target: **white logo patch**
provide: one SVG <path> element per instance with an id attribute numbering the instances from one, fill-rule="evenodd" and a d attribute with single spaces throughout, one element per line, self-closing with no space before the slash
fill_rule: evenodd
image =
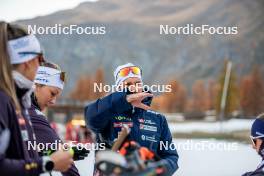
<path id="1" fill-rule="evenodd" d="M 157 127 L 156 126 L 152 126 L 148 125 L 140 124 L 140 129 L 143 130 L 155 132 L 157 132 Z"/>
<path id="2" fill-rule="evenodd" d="M 157 142 L 157 139 L 156 141 L 155 136 L 148 136 L 142 135 L 141 138 L 144 142 L 145 141 Z"/>
<path id="3" fill-rule="evenodd" d="M 137 120 L 141 123 L 152 125 L 155 125 L 156 123 L 149 119 L 144 119 L 142 118 Z"/>

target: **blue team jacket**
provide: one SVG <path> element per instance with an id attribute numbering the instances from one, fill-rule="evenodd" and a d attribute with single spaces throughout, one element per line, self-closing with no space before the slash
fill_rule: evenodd
<path id="1" fill-rule="evenodd" d="M 137 108 L 133 108 L 131 104 L 126 101 L 126 92 L 115 92 L 86 106 L 85 111 L 85 119 L 88 127 L 89 127 L 97 134 L 101 134 L 106 139 L 113 142 L 117 138 L 118 134 L 121 130 L 122 124 L 127 124 L 131 129 L 130 135 L 130 139 L 137 141 L 140 145 L 148 148 L 154 152 L 166 162 L 168 169 L 168 175 L 172 175 L 178 168 L 178 159 L 179 157 L 175 147 L 164 148 L 164 145 L 171 146 L 172 140 L 172 136 L 167 123 L 166 118 L 162 115 L 156 112 L 148 110 L 148 111 L 141 109 Z M 147 98 L 142 102 L 150 106 L 151 98 Z M 160 142 L 164 143 L 160 149 Z"/>

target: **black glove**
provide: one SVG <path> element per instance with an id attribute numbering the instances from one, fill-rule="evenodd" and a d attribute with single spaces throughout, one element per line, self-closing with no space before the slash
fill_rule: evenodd
<path id="1" fill-rule="evenodd" d="M 84 160 L 85 158 L 86 157 L 87 157 L 90 152 L 91 151 L 84 148 L 80 149 L 82 150 L 77 150 L 79 149 L 75 146 L 73 146 L 72 149 L 74 151 L 73 160 L 75 161 Z M 42 156 L 49 156 L 53 153 L 57 151 L 53 150 L 49 150 L 47 151 L 43 151 L 39 152 L 39 155 Z"/>
<path id="2" fill-rule="evenodd" d="M 75 146 L 73 147 L 72 148 L 74 152 L 74 156 L 73 157 L 74 161 L 76 161 L 85 159 L 85 157 L 87 157 L 90 152 L 91 151 L 84 148 L 80 149 L 82 150 L 77 150 L 79 149 Z"/>

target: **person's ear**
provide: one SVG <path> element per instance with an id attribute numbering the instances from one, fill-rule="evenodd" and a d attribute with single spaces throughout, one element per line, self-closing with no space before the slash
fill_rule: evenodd
<path id="1" fill-rule="evenodd" d="M 36 97 L 38 95 L 39 91 L 39 86 L 35 85 L 34 94 Z"/>
<path id="2" fill-rule="evenodd" d="M 35 89 L 36 94 L 38 94 L 44 86 L 38 85 L 37 86 L 36 84 Z"/>
<path id="3" fill-rule="evenodd" d="M 30 69 L 31 63 L 32 60 L 28 61 L 24 63 L 24 67 L 26 70 Z"/>
<path id="4" fill-rule="evenodd" d="M 26 62 L 27 64 L 28 62 L 28 66 L 36 65 L 35 64 L 37 61 L 38 63 L 38 57 L 34 57 L 34 58 Z"/>
<path id="5" fill-rule="evenodd" d="M 36 92 L 39 91 L 40 87 L 39 85 L 35 85 L 35 90 Z"/>
<path id="6" fill-rule="evenodd" d="M 58 93 L 57 97 L 61 96 L 62 93 L 62 89 L 59 89 L 58 87 Z"/>

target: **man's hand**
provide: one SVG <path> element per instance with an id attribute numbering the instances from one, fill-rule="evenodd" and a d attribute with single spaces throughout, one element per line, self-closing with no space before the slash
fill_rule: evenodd
<path id="1" fill-rule="evenodd" d="M 73 163 L 73 158 L 72 160 L 73 155 L 69 152 L 71 151 L 64 151 L 60 150 L 55 152 L 50 156 L 50 157 L 54 164 L 54 170 L 62 172 L 66 172 L 71 166 Z"/>
<path id="2" fill-rule="evenodd" d="M 142 100 L 146 98 L 147 97 L 153 97 L 153 94 L 144 92 L 140 93 L 136 93 L 127 95 L 128 96 L 126 98 L 127 102 L 131 103 L 132 106 L 146 110 L 149 110 L 150 108 L 150 107 L 142 103 Z"/>

